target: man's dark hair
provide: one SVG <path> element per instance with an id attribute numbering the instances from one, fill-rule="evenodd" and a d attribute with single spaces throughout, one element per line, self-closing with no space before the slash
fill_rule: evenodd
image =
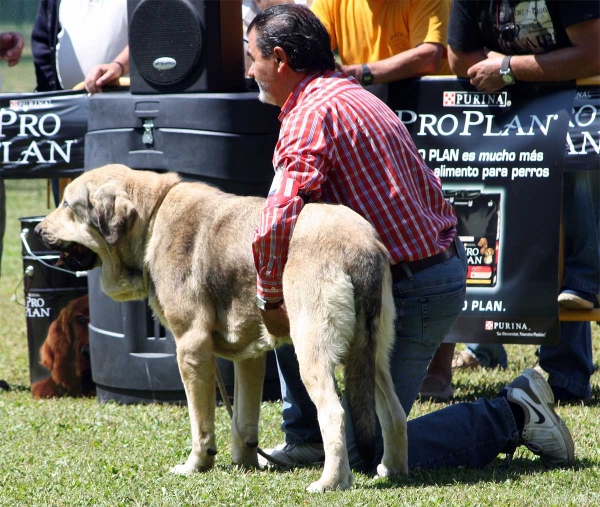
<path id="1" fill-rule="evenodd" d="M 316 16 L 305 6 L 290 4 L 283 4 L 267 8 L 256 16 L 250 24 L 247 31 L 248 35 L 254 28 L 256 32 L 256 44 L 264 56 L 271 56 L 275 47 L 280 46 L 289 58 L 291 69 L 297 72 L 321 72 L 325 70 L 334 70 L 335 66 L 329 34 L 324 26 Z"/>

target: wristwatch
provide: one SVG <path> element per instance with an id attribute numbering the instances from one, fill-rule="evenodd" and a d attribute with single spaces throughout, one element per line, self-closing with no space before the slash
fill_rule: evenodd
<path id="1" fill-rule="evenodd" d="M 265 311 L 266 310 L 272 310 L 277 309 L 282 306 L 283 300 L 281 300 L 274 302 L 269 302 L 264 299 L 260 296 L 257 295 L 256 301 L 257 307 L 261 310 Z"/>
<path id="2" fill-rule="evenodd" d="M 515 84 L 515 78 L 513 74 L 510 66 L 510 62 L 512 55 L 506 55 L 503 60 L 501 66 L 500 73 L 501 77 L 505 85 L 511 85 Z"/>
<path id="3" fill-rule="evenodd" d="M 361 81 L 362 85 L 367 86 L 373 83 L 373 76 L 367 64 L 363 64 L 362 67 L 362 76 Z"/>

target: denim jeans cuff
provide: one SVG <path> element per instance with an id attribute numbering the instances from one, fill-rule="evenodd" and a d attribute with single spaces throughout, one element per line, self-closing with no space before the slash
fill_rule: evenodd
<path id="1" fill-rule="evenodd" d="M 591 397 L 591 386 L 589 382 L 586 384 L 582 384 L 574 381 L 560 374 L 550 373 L 549 375 L 548 382 L 551 386 L 560 387 L 567 390 L 572 394 L 578 397 L 583 399 L 587 399 Z"/>
<path id="2" fill-rule="evenodd" d="M 289 444 L 301 445 L 304 444 L 318 444 L 322 443 L 322 439 L 319 433 L 319 437 L 310 437 L 305 439 L 297 437 L 293 437 L 288 435 L 285 436 L 285 442 Z"/>
<path id="3" fill-rule="evenodd" d="M 584 278 L 580 276 L 566 274 L 562 283 L 562 286 L 572 290 L 590 293 L 596 295 L 600 293 L 600 281 L 595 281 Z"/>
<path id="4" fill-rule="evenodd" d="M 516 449 L 519 445 L 520 441 L 520 437 L 516 421 L 513 414 L 509 404 L 506 398 L 502 396 L 499 397 L 494 400 L 498 402 L 503 407 L 506 419 L 510 427 L 511 433 L 510 439 L 507 441 L 505 446 L 501 452 L 508 454 L 512 454 Z"/>

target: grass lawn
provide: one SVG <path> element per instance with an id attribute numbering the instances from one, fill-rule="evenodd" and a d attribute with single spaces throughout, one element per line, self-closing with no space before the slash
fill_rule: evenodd
<path id="1" fill-rule="evenodd" d="M 500 460 L 485 469 L 412 470 L 408 478 L 389 481 L 358 474 L 353 490 L 312 496 L 305 492 L 306 486 L 319 477 L 319 469 L 306 469 L 290 472 L 242 471 L 228 466 L 231 458 L 228 414 L 222 407 L 217 410 L 217 440 L 219 448 L 215 469 L 188 478 L 169 474 L 169 467 L 186 460 L 190 444 L 187 410 L 183 407 L 164 405 L 122 406 L 112 403 L 101 405 L 94 399 L 62 399 L 34 401 L 30 394 L 24 309 L 10 299 L 16 291 L 19 302 L 23 300 L 21 248 L 19 238 L 19 217 L 46 214 L 46 180 L 7 180 L 8 219 L 0 283 L 0 379 L 6 380 L 13 389 L 0 392 L 0 506 L 117 506 L 121 505 L 166 506 L 200 505 L 215 506 L 389 506 L 430 506 L 591 506 L 600 505 L 600 390 L 597 375 L 593 379 L 593 399 L 584 406 L 578 404 L 561 406 L 558 410 L 571 429 L 576 445 L 577 464 L 573 469 L 546 471 L 537 457 L 521 446 L 510 469 Z M 455 402 L 473 400 L 482 396 L 492 396 L 523 369 L 535 363 L 535 347 L 512 345 L 508 347 L 510 366 L 506 371 L 488 370 L 460 373 L 455 376 Z M 281 442 L 279 402 L 263 405 L 261 445 L 268 448 Z M 422 415 L 446 405 L 416 403 L 410 417 Z M 594 323 L 595 357 L 599 357 L 599 327 Z"/>

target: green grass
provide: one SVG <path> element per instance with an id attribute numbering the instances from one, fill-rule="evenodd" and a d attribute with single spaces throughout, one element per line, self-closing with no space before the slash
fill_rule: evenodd
<path id="1" fill-rule="evenodd" d="M 484 470 L 452 469 L 432 471 L 412 470 L 408 478 L 390 481 L 357 474 L 355 487 L 349 491 L 312 496 L 305 492 L 306 486 L 319 477 L 319 469 L 307 469 L 290 472 L 242 471 L 228 466 L 231 458 L 228 414 L 221 407 L 217 411 L 217 441 L 219 448 L 215 468 L 210 472 L 189 477 L 174 476 L 168 472 L 170 467 L 185 460 L 190 447 L 187 411 L 184 407 L 157 405 L 120 406 L 113 403 L 101 405 L 94 399 L 62 399 L 34 401 L 28 391 L 29 377 L 24 310 L 10 299 L 15 289 L 22 302 L 23 288 L 19 284 L 22 273 L 19 217 L 47 214 L 45 180 L 8 180 L 8 220 L 0 284 L 0 377 L 12 385 L 12 391 L 0 393 L 0 506 L 137 506 L 258 506 L 265 505 L 288 506 L 455 506 L 600 506 L 600 388 L 597 377 L 593 377 L 594 399 L 585 406 L 569 404 L 558 409 L 571 429 L 577 446 L 577 463 L 574 469 L 546 471 L 537 457 L 521 446 L 511 467 L 506 469 L 501 459 Z M 510 363 L 507 371 L 489 370 L 460 373 L 455 376 L 455 401 L 470 401 L 482 396 L 492 396 L 524 368 L 535 363 L 534 346 L 510 345 L 508 349 Z M 261 445 L 265 448 L 280 443 L 280 403 L 264 404 L 261 428 Z M 411 418 L 445 406 L 416 403 Z M 599 328 L 594 324 L 595 351 L 598 355 Z"/>

